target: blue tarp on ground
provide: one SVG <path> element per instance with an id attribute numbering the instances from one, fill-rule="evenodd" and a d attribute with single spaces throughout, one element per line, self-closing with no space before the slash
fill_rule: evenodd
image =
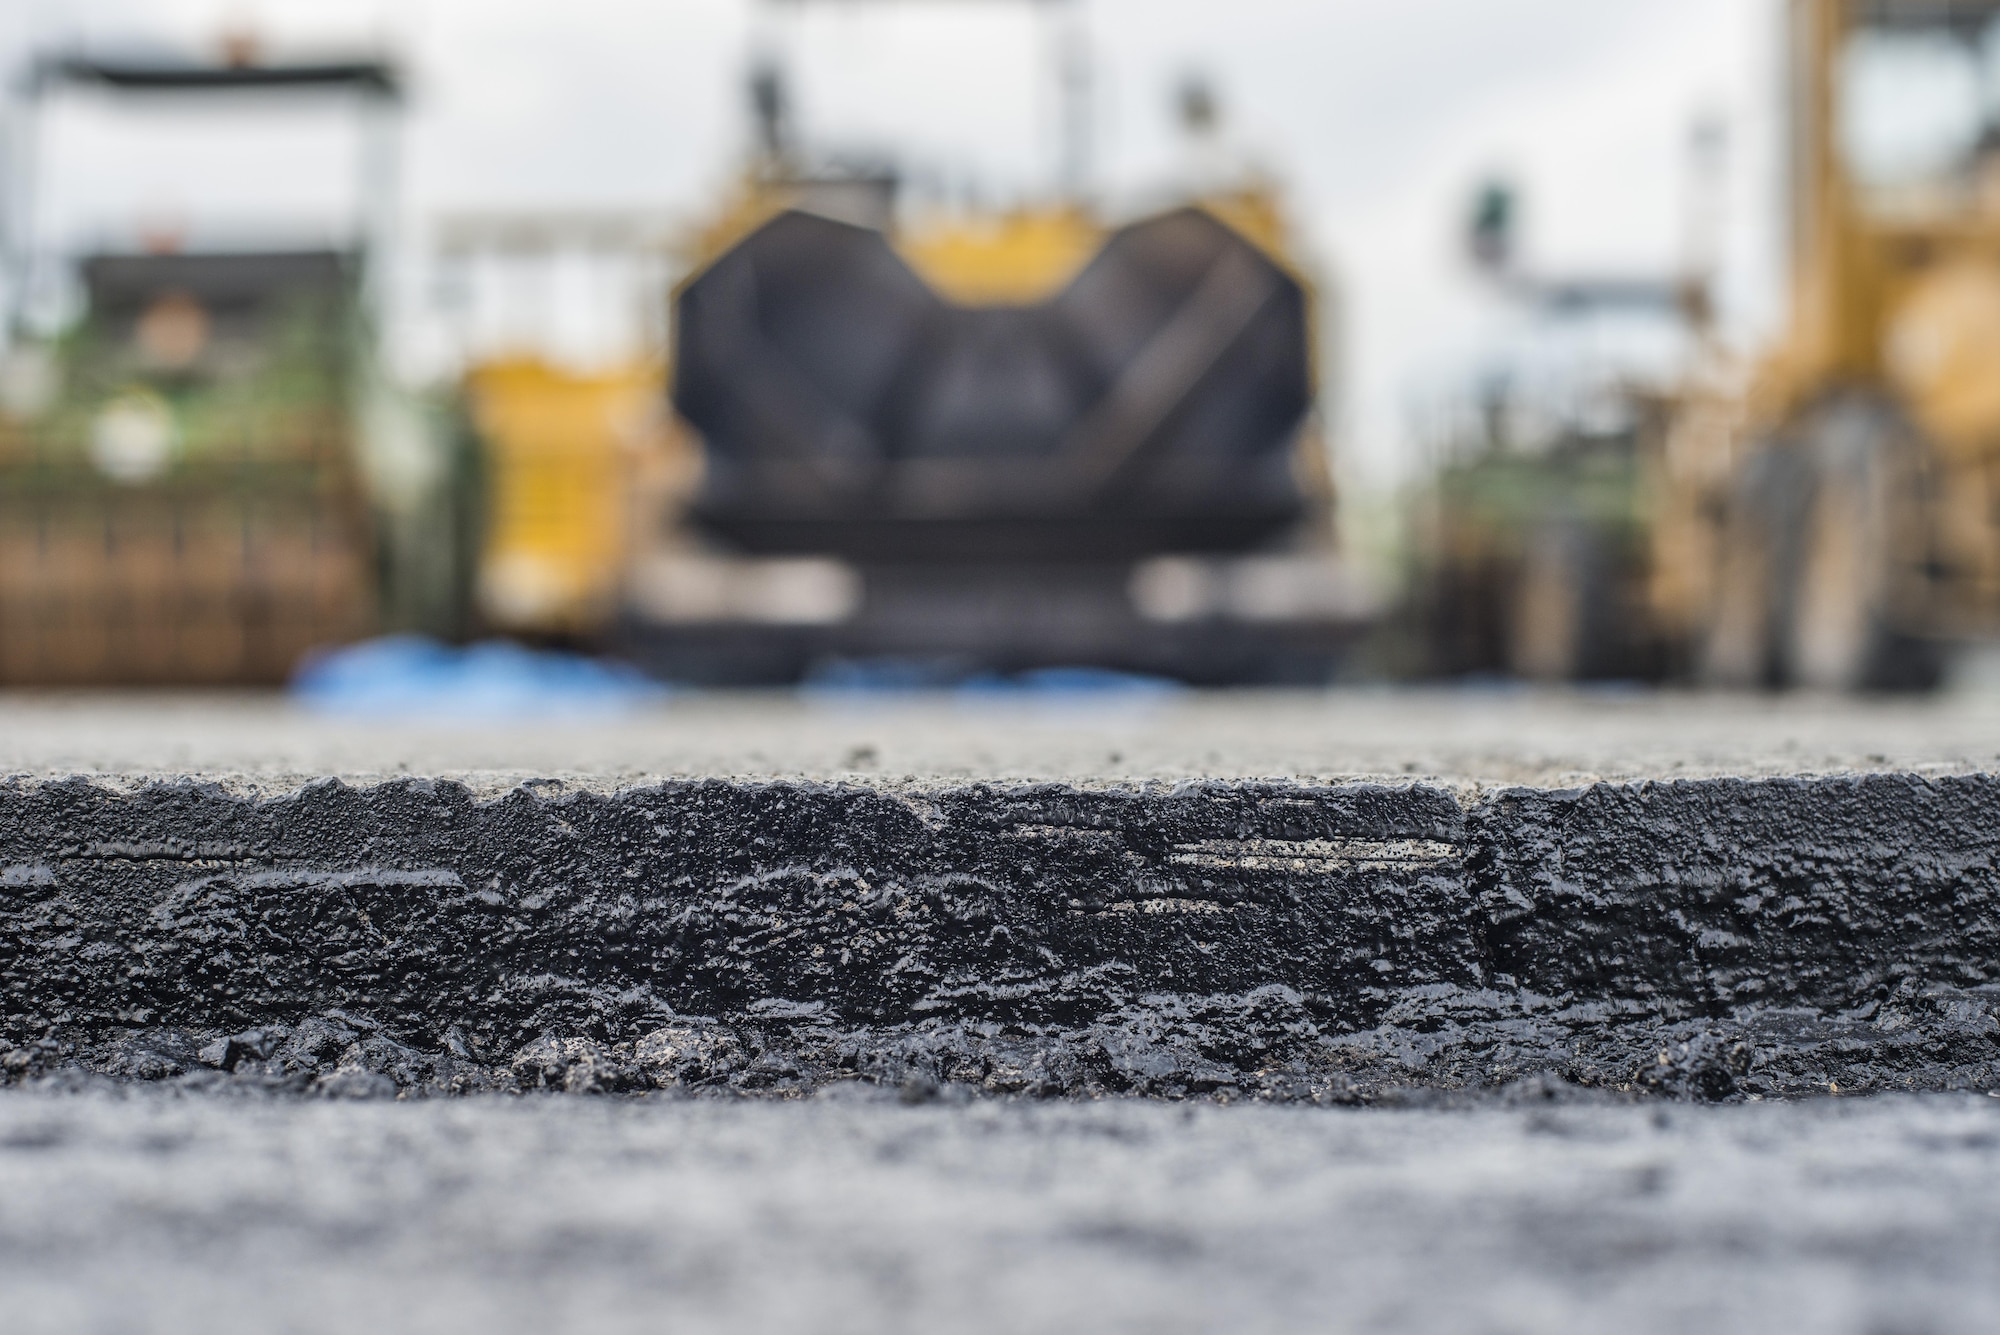
<path id="1" fill-rule="evenodd" d="M 391 636 L 336 649 L 311 658 L 290 683 L 293 696 L 312 709 L 338 714 L 471 718 L 596 715 L 619 712 L 660 699 L 667 689 L 628 665 L 560 652 L 535 650 L 505 641 L 491 641 L 460 648 L 419 636 Z"/>

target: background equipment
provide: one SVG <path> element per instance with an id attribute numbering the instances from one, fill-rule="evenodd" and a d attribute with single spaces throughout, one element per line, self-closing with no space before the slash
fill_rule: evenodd
<path id="1" fill-rule="evenodd" d="M 1190 185 L 1175 202 L 1114 225 L 1076 187 L 1073 152 L 1056 195 L 1003 207 L 912 207 L 895 170 L 801 147 L 780 68 L 766 63 L 752 77 L 761 151 L 736 200 L 700 238 L 674 305 L 672 400 L 703 462 L 698 488 L 670 526 L 677 538 L 634 573 L 632 650 L 668 676 L 783 680 L 841 660 L 889 660 L 940 678 L 1056 666 L 1101 667 L 1215 681 L 1323 679 L 1355 629 L 1354 599 L 1331 555 L 1331 485 L 1315 416 L 1318 303 L 1286 241 L 1275 189 L 1255 172 Z M 1193 134 L 1213 129 L 1213 97 L 1204 101 Z"/>
<path id="2" fill-rule="evenodd" d="M 390 627 L 450 631 L 456 627 L 470 519 L 451 435 L 387 382 L 374 355 L 383 228 L 342 248 L 100 252 L 81 259 L 82 314 L 54 336 L 33 335 L 25 302 L 51 267 L 36 240 L 28 178 L 16 177 L 9 251 L 12 314 L 0 425 L 0 683 L 238 683 L 282 681 L 307 651 Z M 394 68 L 378 61 L 295 65 L 125 63 L 71 58 L 41 63 L 27 89 L 31 108 L 60 88 L 91 88 L 124 99 L 347 95 L 363 110 L 371 150 L 362 154 L 364 210 L 384 218 L 394 158 L 388 145 L 401 86 Z"/>

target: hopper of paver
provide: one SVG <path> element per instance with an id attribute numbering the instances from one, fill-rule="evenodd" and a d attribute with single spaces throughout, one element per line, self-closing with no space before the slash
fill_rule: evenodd
<path id="1" fill-rule="evenodd" d="M 885 233 L 796 210 L 779 213 L 685 283 L 677 304 L 675 406 L 702 439 L 707 472 L 692 517 L 714 537 L 750 554 L 833 556 L 866 568 L 966 565 L 992 575 L 1012 563 L 1128 564 L 1156 554 L 1243 552 L 1285 534 L 1307 509 L 1293 457 L 1312 402 L 1307 292 L 1287 268 L 1209 212 L 1189 206 L 1118 229 L 1066 287 L 1036 304 L 962 304 L 939 294 L 901 257 Z"/>

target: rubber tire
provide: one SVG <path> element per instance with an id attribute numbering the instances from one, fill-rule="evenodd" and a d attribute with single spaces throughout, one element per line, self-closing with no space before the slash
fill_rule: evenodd
<path id="1" fill-rule="evenodd" d="M 1898 521 L 1911 502 L 1913 435 L 1893 406 L 1871 397 L 1854 396 L 1823 405 L 1785 437 L 1759 443 L 1741 470 L 1724 525 L 1714 613 L 1699 655 L 1701 678 L 1709 684 L 1738 687 L 1775 686 L 1835 692 L 1930 689 L 1943 675 L 1939 646 L 1897 626 Z"/>

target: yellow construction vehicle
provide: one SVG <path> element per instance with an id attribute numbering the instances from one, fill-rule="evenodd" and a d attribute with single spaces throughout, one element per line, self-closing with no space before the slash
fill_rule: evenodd
<path id="1" fill-rule="evenodd" d="M 702 478 L 665 545 L 636 566 L 627 647 L 661 672 L 680 677 L 787 679 L 831 660 L 892 660 L 952 675 L 1064 665 L 1144 671 L 1215 680 L 1323 678 L 1356 630 L 1355 597 L 1329 558 L 1331 487 L 1315 416 L 1314 290 L 1293 258 L 1273 185 L 1249 172 L 1193 187 L 1172 205 L 1115 225 L 1071 188 L 1006 210 L 903 204 L 896 175 L 805 153 L 792 141 L 782 81 L 768 68 L 752 80 L 762 149 L 733 204 L 697 236 L 675 298 L 673 403 L 701 449 Z"/>
<path id="2" fill-rule="evenodd" d="M 671 424 L 665 406 L 667 361 L 657 309 L 663 306 L 677 235 L 663 220 L 641 211 L 601 210 L 457 212 L 437 219 L 435 261 L 465 363 L 458 385 L 465 417 L 479 443 L 484 504 L 473 600 L 480 628 L 534 639 L 598 643 L 618 620 L 633 555 L 660 507 L 686 492 L 692 481 L 693 453 Z M 596 302 L 587 314 L 603 326 L 592 355 L 564 355 L 547 333 L 553 314 L 542 300 L 496 335 L 474 329 L 482 274 L 521 280 L 545 298 L 558 270 L 578 261 L 609 267 L 591 287 L 616 299 L 618 310 Z"/>
<path id="3" fill-rule="evenodd" d="M 1781 340 L 1737 388 L 1721 378 L 1688 390 L 1661 447 L 1653 537 L 1653 607 L 1699 677 L 1722 684 L 1787 684 L 1834 689 L 1922 686 L 1938 679 L 1948 645 L 2000 632 L 2000 101 L 1994 73 L 2000 52 L 2000 3 L 1995 0 L 1790 0 L 1792 273 L 1789 320 Z"/>
<path id="4" fill-rule="evenodd" d="M 1733 358 L 1702 333 L 1706 301 L 1682 301 L 1696 335 L 1693 365 L 1681 383 L 1634 396 L 1633 430 L 1614 442 L 1571 441 L 1528 458 L 1489 448 L 1443 473 L 1419 589 L 1435 666 L 1448 670 L 1510 669 L 1528 676 L 1659 675 L 1728 686 L 1794 686 L 1836 690 L 1928 687 L 1940 680 L 1952 645 L 2000 633 L 2000 85 L 2000 0 L 1788 0 L 1791 300 L 1782 336 L 1758 359 Z M 1504 240 L 1505 208 L 1485 209 L 1474 242 Z"/>
<path id="5" fill-rule="evenodd" d="M 633 496 L 664 388 L 660 366 L 640 360 L 596 371 L 575 371 L 526 354 L 484 360 L 467 370 L 463 383 L 475 429 L 485 446 L 486 501 L 484 535 L 475 594 L 486 624 L 510 632 L 561 637 L 587 637 L 602 630 L 614 616 L 631 547 Z"/>

